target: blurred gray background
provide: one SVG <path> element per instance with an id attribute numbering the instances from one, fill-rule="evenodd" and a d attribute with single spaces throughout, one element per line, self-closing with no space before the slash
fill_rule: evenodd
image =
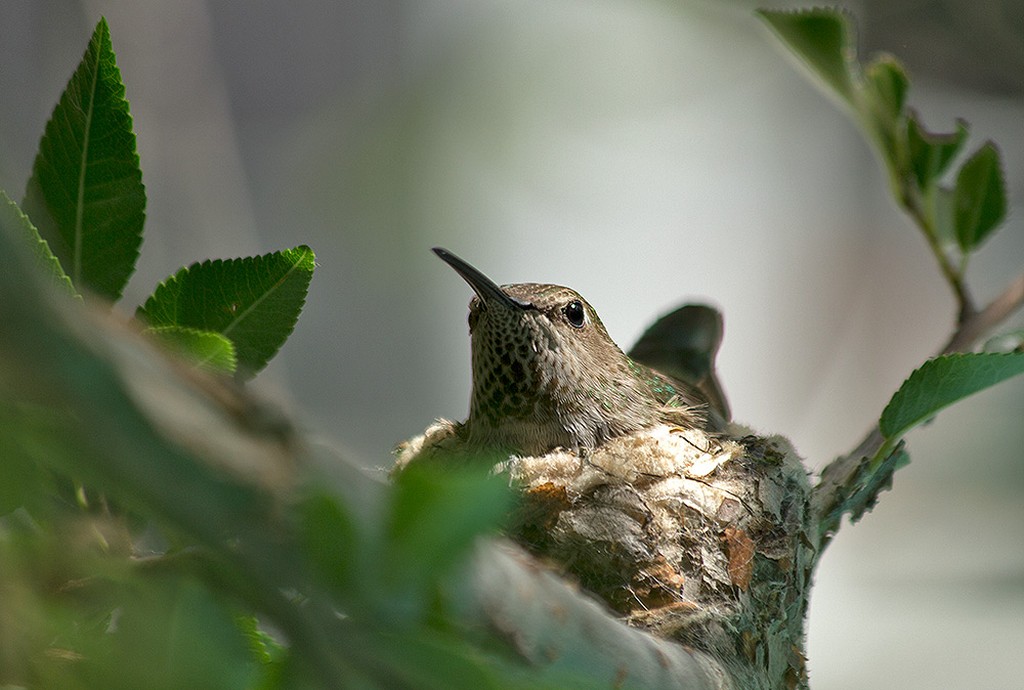
<path id="1" fill-rule="evenodd" d="M 939 347 L 952 326 L 953 302 L 922 240 L 887 197 L 886 179 L 850 121 L 804 77 L 753 14 L 754 2 L 483 0 L 230 2 L 226 0 L 3 0 L 0 20 L 0 186 L 20 200 L 42 128 L 101 14 L 107 16 L 134 117 L 149 206 L 143 253 L 122 307 L 129 312 L 166 276 L 192 260 L 253 254 L 305 243 L 317 252 L 319 266 L 295 334 L 256 384 L 367 466 L 387 466 L 392 444 L 420 431 L 435 417 L 463 418 L 469 395 L 468 287 L 427 250 L 445 245 L 501 282 L 542 281 L 575 286 L 598 309 L 613 338 L 626 348 L 657 315 L 690 298 L 711 301 L 726 312 L 726 337 L 718 365 L 738 421 L 791 437 L 815 470 L 856 443 L 906 375 Z M 863 523 L 840 534 L 819 569 L 809 625 L 811 679 L 816 690 L 871 688 L 1020 688 L 1024 670 L 1024 382 L 1016 380 L 961 404 L 909 438 L 913 462 Z M 959 115 L 972 123 L 971 148 L 992 137 L 1003 149 L 1011 204 L 1008 224 L 973 261 L 968 276 L 981 303 L 1024 267 L 1024 3 L 963 0 L 874 0 L 849 5 L 861 23 L 861 49 L 894 52 L 912 73 L 911 101 L 932 130 L 948 130 Z"/>

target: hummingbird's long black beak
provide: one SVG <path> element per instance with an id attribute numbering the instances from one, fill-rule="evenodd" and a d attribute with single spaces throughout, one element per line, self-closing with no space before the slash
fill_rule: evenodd
<path id="1" fill-rule="evenodd" d="M 474 290 L 484 305 L 498 303 L 503 304 L 511 308 L 528 309 L 534 307 L 531 303 L 522 301 L 512 297 L 505 292 L 494 282 L 473 266 L 447 250 L 436 246 L 432 251 L 455 270 Z"/>

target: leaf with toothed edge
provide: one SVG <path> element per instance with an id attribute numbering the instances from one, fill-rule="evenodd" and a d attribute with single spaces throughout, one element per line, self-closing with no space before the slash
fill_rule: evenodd
<path id="1" fill-rule="evenodd" d="M 163 343 L 180 354 L 200 368 L 229 373 L 233 373 L 237 367 L 236 349 L 232 341 L 219 333 L 178 326 L 162 326 L 153 328 L 147 328 L 145 332 L 153 335 Z"/>
<path id="2" fill-rule="evenodd" d="M 981 391 L 1014 376 L 1024 373 L 1024 353 L 962 353 L 945 355 L 929 360 L 911 374 L 894 395 L 882 413 L 879 426 L 881 433 L 889 440 L 899 439 L 911 429 L 933 417 L 942 409 L 968 396 Z"/>
<path id="3" fill-rule="evenodd" d="M 901 169 L 906 165 L 905 122 L 903 110 L 909 83 L 907 76 L 901 64 L 891 55 L 880 55 L 867 65 L 864 71 L 862 95 L 860 103 L 861 115 L 870 131 L 876 136 L 884 154 L 885 160 L 890 167 Z"/>
<path id="4" fill-rule="evenodd" d="M 856 522 L 867 512 L 873 509 L 881 492 L 890 489 L 895 471 L 909 464 L 910 460 L 903 443 L 899 442 L 893 450 L 875 462 L 871 462 L 870 458 L 863 458 L 857 469 L 855 476 L 851 478 L 833 509 L 819 523 L 819 532 L 824 537 L 837 531 L 844 515 L 850 515 L 850 522 Z"/>
<path id="5" fill-rule="evenodd" d="M 234 345 L 237 358 L 236 377 L 243 379 L 250 378 L 267 364 L 291 333 L 303 306 L 315 265 L 314 253 L 309 247 L 300 246 L 295 248 L 253 257 L 197 263 L 182 269 L 159 285 L 155 291 L 137 311 L 137 316 L 151 328 L 176 327 L 212 332 L 228 338 Z"/>
<path id="6" fill-rule="evenodd" d="M 80 64 L 67 85 L 46 126 L 28 185 L 22 208 L 45 239 L 78 290 L 86 288 L 109 299 L 117 300 L 135 267 L 142 238 L 146 199 L 128 104 L 105 20 L 100 20 Z"/>
<path id="7" fill-rule="evenodd" d="M 911 164 L 920 189 L 925 190 L 944 173 L 962 146 L 967 137 L 968 127 L 966 121 L 958 120 L 956 124 L 956 131 L 946 134 L 933 133 L 925 129 L 915 112 L 910 112 L 907 123 L 907 137 Z"/>
<path id="8" fill-rule="evenodd" d="M 995 145 L 989 140 L 962 165 L 957 177 L 955 192 L 955 223 L 958 242 L 965 253 L 979 246 L 1002 221 L 1006 212 L 1006 194 L 999 152 Z"/>
<path id="9" fill-rule="evenodd" d="M 803 61 L 808 68 L 847 103 L 852 105 L 855 97 L 851 41 L 847 24 L 847 16 L 839 10 L 814 8 L 808 10 L 790 11 L 756 10 L 786 45 Z"/>
<path id="10" fill-rule="evenodd" d="M 41 238 L 37 230 L 28 218 L 4 192 L 0 190 L 0 227 L 13 236 L 21 235 L 26 239 L 27 245 L 35 257 L 37 265 L 51 278 L 51 282 L 60 290 L 74 296 L 79 297 L 70 279 L 64 271 L 60 262 L 52 253 L 47 242 Z"/>

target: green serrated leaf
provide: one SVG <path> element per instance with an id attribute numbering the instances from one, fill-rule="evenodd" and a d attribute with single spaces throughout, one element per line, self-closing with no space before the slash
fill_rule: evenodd
<path id="1" fill-rule="evenodd" d="M 153 328 L 171 326 L 183 327 L 218 333 L 234 342 L 237 358 L 237 376 L 250 379 L 275 355 L 292 331 L 303 306 L 315 265 L 314 253 L 308 246 L 299 247 L 254 257 L 198 263 L 182 269 L 159 285 L 156 290 L 138 310 L 137 315 Z"/>
<path id="2" fill-rule="evenodd" d="M 998 150 L 992 141 L 988 141 L 963 164 L 957 177 L 955 193 L 955 221 L 957 238 L 962 250 L 967 253 L 979 246 L 1004 218 L 1006 211 L 1005 187 Z"/>
<path id="3" fill-rule="evenodd" d="M 866 126 L 876 137 L 891 171 L 902 171 L 906 166 L 906 150 L 903 108 L 909 83 L 907 76 L 902 66 L 893 56 L 881 55 L 871 62 L 865 70 L 863 86 L 858 106 Z"/>
<path id="4" fill-rule="evenodd" d="M 209 370 L 233 373 L 237 367 L 237 358 L 234 344 L 230 339 L 218 333 L 179 326 L 160 326 L 146 329 L 146 331 L 199 367 Z"/>
<path id="5" fill-rule="evenodd" d="M 89 289 L 112 300 L 117 300 L 134 269 L 141 243 L 146 199 L 128 104 L 105 20 L 99 22 L 82 60 L 65 89 L 46 126 L 22 206 L 68 272 L 75 287 Z"/>
<path id="6" fill-rule="evenodd" d="M 874 459 L 864 458 L 858 466 L 856 473 L 844 488 L 842 498 L 837 502 L 832 510 L 819 525 L 819 533 L 823 538 L 839 529 L 843 516 L 849 514 L 851 522 L 857 522 L 865 513 L 873 508 L 881 491 L 891 489 L 894 472 L 910 463 L 910 459 L 905 450 L 903 441 L 886 450 Z"/>
<path id="7" fill-rule="evenodd" d="M 1024 372 L 1024 353 L 962 353 L 941 356 L 926 362 L 911 374 L 892 398 L 882 414 L 880 421 L 880 431 L 889 440 L 899 439 L 914 427 L 931 418 L 941 410 L 957 401 Z"/>
<path id="8" fill-rule="evenodd" d="M 910 112 L 907 124 L 908 145 L 912 167 L 919 189 L 926 190 L 943 174 L 966 140 L 968 129 L 967 122 L 957 119 L 955 133 L 940 134 L 927 131 L 920 122 L 916 113 Z"/>
<path id="9" fill-rule="evenodd" d="M 902 65 L 894 56 L 884 54 L 875 58 L 868 66 L 865 71 L 866 84 L 876 98 L 880 110 L 887 117 L 894 120 L 901 115 L 909 85 L 909 81 Z"/>
<path id="10" fill-rule="evenodd" d="M 0 190 L 0 226 L 4 226 L 4 231 L 16 236 L 20 235 L 24 237 L 27 245 L 34 255 L 37 265 L 41 270 L 59 290 L 73 296 L 78 296 L 70 279 L 64 271 L 59 260 L 53 255 L 47 242 L 41 238 L 37 230 L 28 218 L 4 192 Z"/>
<path id="11" fill-rule="evenodd" d="M 848 104 L 854 103 L 855 66 L 846 13 L 840 10 L 819 8 L 809 10 L 791 11 L 757 10 L 757 12 L 786 45 L 828 86 Z"/>

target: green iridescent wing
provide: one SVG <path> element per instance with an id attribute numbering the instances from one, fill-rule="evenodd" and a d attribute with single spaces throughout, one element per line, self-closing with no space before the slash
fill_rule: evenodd
<path id="1" fill-rule="evenodd" d="M 715 372 L 715 358 L 723 337 L 723 318 L 715 308 L 703 305 L 686 305 L 662 317 L 647 329 L 628 354 L 630 358 L 668 377 L 694 387 L 701 393 L 713 412 L 727 422 L 731 417 L 729 406 Z"/>

